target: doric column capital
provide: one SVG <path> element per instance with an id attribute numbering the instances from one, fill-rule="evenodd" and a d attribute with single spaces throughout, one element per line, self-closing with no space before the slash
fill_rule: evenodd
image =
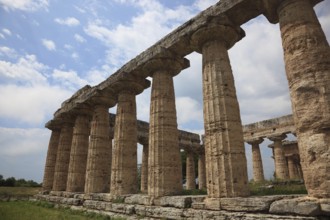
<path id="1" fill-rule="evenodd" d="M 279 135 L 267 137 L 268 139 L 274 142 L 276 141 L 280 141 L 284 140 L 287 136 L 286 134 L 283 134 Z"/>
<path id="2" fill-rule="evenodd" d="M 133 77 L 132 78 L 132 74 L 127 73 L 123 73 L 119 75 L 115 78 L 115 82 L 111 84 L 111 87 L 114 92 L 118 94 L 123 94 L 127 93 L 137 95 L 144 91 L 145 89 L 149 88 L 151 84 L 149 80 L 143 78 Z"/>
<path id="3" fill-rule="evenodd" d="M 191 42 L 197 52 L 201 53 L 203 46 L 207 43 L 211 41 L 219 40 L 224 42 L 227 49 L 229 49 L 237 42 L 242 39 L 245 35 L 245 34 L 244 30 L 239 27 L 235 27 L 228 19 L 227 17 L 222 16 L 220 17 L 210 17 L 210 21 L 207 26 L 205 26 L 199 29 L 193 34 L 191 38 Z"/>
<path id="4" fill-rule="evenodd" d="M 109 89 L 102 90 L 94 89 L 90 95 L 91 96 L 88 103 L 93 106 L 105 106 L 108 108 L 110 108 L 116 105 L 117 101 L 117 96 L 114 92 L 113 90 Z"/>
<path id="5" fill-rule="evenodd" d="M 257 145 L 261 144 L 264 140 L 263 138 L 255 138 L 253 139 L 245 140 L 245 142 L 251 145 Z"/>

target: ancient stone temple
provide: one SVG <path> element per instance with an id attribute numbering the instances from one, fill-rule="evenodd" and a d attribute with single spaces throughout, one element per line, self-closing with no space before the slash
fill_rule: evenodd
<path id="1" fill-rule="evenodd" d="M 322 0 L 221 0 L 182 25 L 126 64 L 98 85 L 84 87 L 63 103 L 46 126 L 52 132 L 48 148 L 43 185 L 44 193 L 37 198 L 92 210 L 100 210 L 112 215 L 140 215 L 153 218 L 190 219 L 211 219 L 222 218 L 245 219 L 279 219 L 282 214 L 286 216 L 280 219 L 317 219 L 330 214 L 330 49 L 313 7 Z M 240 26 L 260 15 L 264 15 L 271 23 L 280 25 L 286 73 L 290 92 L 293 114 L 248 125 L 242 126 L 239 106 L 228 51 L 239 41 L 244 42 L 245 31 Z M 184 69 L 189 68 L 191 62 L 184 57 L 194 51 L 202 54 L 203 64 L 201 75 L 203 79 L 203 105 L 205 134 L 202 141 L 200 135 L 178 130 L 173 79 Z M 247 170 L 244 141 L 252 146 L 253 174 L 254 181 L 264 181 L 264 173 L 260 145 L 265 138 L 272 140 L 276 177 L 283 180 L 304 178 L 309 197 L 249 197 Z M 138 120 L 136 114 L 137 103 L 135 97 L 151 86 L 150 118 L 149 124 Z M 199 188 L 207 189 L 207 196 L 180 196 L 183 188 L 180 153 L 183 149 L 187 155 L 186 167 L 187 189 L 195 189 L 196 172 L 198 173 Z M 141 185 L 137 186 L 137 142 L 144 146 L 141 169 Z M 290 132 L 298 138 L 295 147 L 287 147 L 293 143 L 282 142 Z M 116 115 L 109 114 L 109 109 L 117 105 Z M 198 158 L 198 169 L 196 170 L 194 158 Z M 147 78 L 152 76 L 152 84 Z"/>

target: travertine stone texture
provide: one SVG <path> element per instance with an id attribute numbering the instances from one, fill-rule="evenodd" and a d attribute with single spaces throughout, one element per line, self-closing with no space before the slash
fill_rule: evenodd
<path id="1" fill-rule="evenodd" d="M 298 167 L 296 163 L 295 157 L 293 156 L 288 156 L 287 158 L 288 162 L 289 178 L 292 179 L 299 179 Z"/>
<path id="2" fill-rule="evenodd" d="M 171 195 L 179 193 L 182 189 L 182 179 L 181 160 L 178 139 L 179 135 L 177 127 L 177 123 L 174 88 L 173 81 L 173 76 L 182 70 L 183 65 L 178 60 L 163 59 L 151 61 L 153 66 L 149 67 L 153 73 L 152 76 L 153 77 L 151 93 L 150 120 L 149 131 L 149 135 L 148 188 L 148 195 L 154 197 L 158 197 L 166 195 Z"/>
<path id="3" fill-rule="evenodd" d="M 148 191 L 148 162 L 149 148 L 148 141 L 145 141 L 143 144 L 142 160 L 141 171 L 141 189 L 140 189 L 142 193 L 147 193 Z"/>
<path id="4" fill-rule="evenodd" d="M 226 25 L 218 24 L 216 19 L 206 27 L 199 30 L 194 34 L 192 39 L 193 43 L 197 45 L 197 50 L 201 49 L 203 56 L 203 89 L 204 111 L 205 144 L 205 148 L 207 179 L 207 189 L 209 198 L 233 197 L 238 196 L 249 196 L 247 170 L 247 165 L 246 161 L 242 127 L 240 116 L 240 112 L 235 89 L 234 81 L 227 50 L 236 42 L 244 36 L 244 32 L 239 28 L 234 28 L 228 24 Z"/>
<path id="5" fill-rule="evenodd" d="M 274 152 L 275 170 L 275 174 L 277 179 L 286 180 L 290 179 L 289 178 L 289 174 L 287 162 L 284 152 L 284 149 L 282 145 L 282 139 L 283 141 L 286 137 L 286 135 L 282 135 L 278 136 L 268 137 L 268 139 L 274 142 Z"/>
<path id="6" fill-rule="evenodd" d="M 59 141 L 60 135 L 60 129 L 53 129 L 51 135 L 48 147 L 47 154 L 46 162 L 45 166 L 43 182 L 43 189 L 44 191 L 48 191 L 52 190 L 54 178 L 55 167 L 56 163 L 56 159 Z"/>
<path id="7" fill-rule="evenodd" d="M 198 188 L 201 189 L 205 189 L 206 187 L 206 176 L 205 159 L 205 154 L 203 153 L 204 154 L 199 154 L 198 161 Z"/>
<path id="8" fill-rule="evenodd" d="M 109 107 L 114 105 L 97 103 L 94 107 L 93 118 L 92 117 L 90 139 L 88 151 L 87 163 L 85 185 L 85 193 L 102 193 L 109 192 L 110 185 L 111 165 L 112 148 L 112 144 L 109 137 L 110 132 L 109 117 L 109 113 L 108 111 Z M 110 97 L 107 99 L 111 100 Z M 115 102 L 111 103 L 114 104 Z"/>
<path id="9" fill-rule="evenodd" d="M 264 181 L 264 175 L 262 159 L 260 151 L 259 143 L 260 145 L 263 141 L 262 137 L 261 139 L 257 138 L 259 139 L 249 140 L 246 142 L 251 145 L 252 145 L 252 155 L 253 173 L 253 178 L 255 182 L 260 182 Z"/>
<path id="10" fill-rule="evenodd" d="M 278 13 L 285 59 L 285 65 L 290 91 L 294 119 L 297 130 L 297 134 L 300 156 L 304 177 L 306 187 L 310 196 L 319 197 L 330 197 L 330 101 L 330 49 L 324 33 L 309 0 L 284 0 L 278 9 Z"/>
<path id="11" fill-rule="evenodd" d="M 53 191 L 65 191 L 67 182 L 68 172 L 70 157 L 71 146 L 72 142 L 73 130 L 73 123 L 69 122 L 64 122 L 62 126 L 60 135 L 58 148 L 56 160 L 55 171 L 54 176 Z"/>
<path id="12" fill-rule="evenodd" d="M 84 192 L 85 181 L 86 169 L 88 150 L 89 141 L 90 127 L 90 118 L 91 118 L 89 114 L 79 114 L 76 118 L 73 133 L 72 145 L 71 149 L 68 175 L 67 186 L 66 191 L 71 192 Z M 82 109 L 80 113 L 83 113 Z"/>
<path id="13" fill-rule="evenodd" d="M 194 189 L 196 188 L 196 184 L 195 179 L 196 179 L 195 174 L 195 168 L 194 153 L 191 151 L 187 151 L 186 158 L 186 188 L 189 189 Z"/>
<path id="14" fill-rule="evenodd" d="M 128 89 L 127 90 L 121 91 L 118 98 L 116 121 L 114 135 L 114 143 L 112 157 L 111 180 L 111 184 L 110 191 L 111 195 L 115 196 L 120 195 L 137 193 L 138 189 L 138 185 L 137 164 L 137 124 L 136 109 L 135 92 Z M 130 84 L 127 85 L 130 87 Z"/>

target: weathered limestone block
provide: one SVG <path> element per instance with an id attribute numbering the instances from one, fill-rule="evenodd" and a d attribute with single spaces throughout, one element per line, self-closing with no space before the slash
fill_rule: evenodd
<path id="1" fill-rule="evenodd" d="M 260 145 L 263 141 L 263 139 L 261 138 L 257 138 L 259 139 L 247 140 L 247 141 L 248 144 L 252 145 L 252 154 L 253 172 L 253 178 L 255 182 L 260 182 L 264 181 L 264 176 L 262 159 L 260 151 L 259 143 Z"/>
<path id="2" fill-rule="evenodd" d="M 182 179 L 181 160 L 179 148 L 177 123 L 175 103 L 175 98 L 173 80 L 173 76 L 180 72 L 186 65 L 186 60 L 176 59 L 173 54 L 173 58 L 168 58 L 153 60 L 152 59 L 147 67 L 146 65 L 146 71 L 149 71 L 153 78 L 152 84 L 151 95 L 150 120 L 149 131 L 149 159 L 148 163 L 149 167 L 148 172 L 148 196 L 157 197 L 176 194 L 182 191 Z"/>
<path id="3" fill-rule="evenodd" d="M 71 150 L 70 157 L 69 169 L 68 174 L 67 187 L 66 191 L 71 192 L 84 192 L 85 180 L 87 160 L 89 139 L 90 129 L 90 114 L 92 113 L 87 110 L 89 109 L 80 109 L 81 112 L 77 115 L 73 132 L 73 137 Z"/>
<path id="4" fill-rule="evenodd" d="M 70 153 L 72 141 L 73 131 L 73 124 L 70 122 L 64 122 L 62 126 L 61 131 L 58 148 L 56 160 L 56 163 L 54 176 L 53 191 L 65 191 L 66 187 L 68 172 L 70 157 Z"/>
<path id="5" fill-rule="evenodd" d="M 192 201 L 191 196 L 163 196 L 165 197 L 156 198 L 154 201 L 154 205 L 159 206 L 169 207 L 184 208 L 190 208 L 192 203 Z"/>
<path id="6" fill-rule="evenodd" d="M 60 129 L 53 129 L 51 135 L 48 147 L 47 154 L 46 162 L 45 166 L 43 182 L 43 190 L 48 191 L 52 190 L 53 187 L 54 175 L 56 163 L 56 159 L 59 141 L 60 135 Z"/>
<path id="7" fill-rule="evenodd" d="M 249 195 L 247 171 L 247 167 L 240 114 L 239 105 L 237 99 L 233 76 L 227 50 L 244 36 L 244 31 L 239 28 L 233 28 L 229 22 L 224 24 L 222 19 L 212 19 L 206 27 L 199 29 L 192 37 L 192 41 L 196 46 L 196 50 L 202 52 L 203 56 L 203 89 L 204 111 L 205 145 L 207 191 L 210 198 L 245 196 Z"/>
<path id="8" fill-rule="evenodd" d="M 271 213 L 278 214 L 295 214 L 312 216 L 316 216 L 322 213 L 321 212 L 320 206 L 317 202 L 309 201 L 300 201 L 297 199 L 282 199 L 284 200 L 275 201 L 275 202 L 271 204 L 269 212 Z"/>
<path id="9" fill-rule="evenodd" d="M 125 203 L 129 204 L 133 204 L 148 205 L 153 205 L 153 200 L 147 195 L 136 194 L 128 196 L 125 199 Z"/>
<path id="10" fill-rule="evenodd" d="M 148 191 L 148 162 L 149 148 L 148 141 L 145 141 L 143 145 L 142 159 L 141 172 L 141 192 L 143 193 L 147 193 Z"/>
<path id="11" fill-rule="evenodd" d="M 93 118 L 91 124 L 91 128 L 90 141 L 88 151 L 85 185 L 85 193 L 102 193 L 109 192 L 110 185 L 111 165 L 112 148 L 112 144 L 109 137 L 110 132 L 109 117 L 109 113 L 108 111 L 109 107 L 114 106 L 116 102 L 113 95 L 109 94 L 102 97 L 98 97 L 98 98 L 94 100 L 94 107 Z"/>
<path id="12" fill-rule="evenodd" d="M 275 166 L 275 170 L 276 178 L 283 180 L 288 180 L 289 178 L 289 174 L 288 167 L 282 144 L 282 139 L 283 141 L 286 137 L 286 135 L 279 135 L 281 136 L 277 136 L 269 137 L 267 138 L 274 142 L 274 154 Z"/>
<path id="13" fill-rule="evenodd" d="M 307 0 L 287 0 L 282 2 L 278 9 L 278 14 L 281 32 L 282 42 L 284 51 L 285 67 L 289 85 L 295 125 L 297 129 L 297 136 L 301 162 L 305 184 L 310 196 L 322 198 L 330 198 L 330 100 L 330 49 L 329 45 L 312 6 L 311 1 Z"/>
<path id="14" fill-rule="evenodd" d="M 186 163 L 186 188 L 189 189 L 196 189 L 196 183 L 195 178 L 196 180 L 195 173 L 195 167 L 194 154 L 193 152 L 188 150 L 187 152 Z"/>

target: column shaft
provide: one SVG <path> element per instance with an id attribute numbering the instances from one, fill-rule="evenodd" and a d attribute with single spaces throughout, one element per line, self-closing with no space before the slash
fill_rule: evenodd
<path id="1" fill-rule="evenodd" d="M 148 191 L 148 158 L 149 150 L 148 143 L 144 143 L 146 144 L 143 144 L 142 161 L 141 172 L 141 192 L 144 193 Z"/>
<path id="2" fill-rule="evenodd" d="M 246 196 L 249 194 L 247 183 L 248 182 L 246 161 L 239 107 L 237 99 L 233 76 L 226 46 L 224 41 L 219 40 L 215 40 L 204 44 L 202 51 L 203 55 L 203 88 L 204 110 L 205 144 L 205 151 L 207 166 L 207 184 L 208 196 L 212 198 Z"/>
<path id="3" fill-rule="evenodd" d="M 186 187 L 188 190 L 192 189 L 196 189 L 196 185 L 195 178 L 196 180 L 195 173 L 195 165 L 194 156 L 193 152 L 189 151 L 187 151 L 186 158 Z"/>
<path id="4" fill-rule="evenodd" d="M 73 132 L 72 149 L 71 148 L 70 159 L 68 176 L 67 187 L 66 191 L 71 192 L 84 192 L 85 181 L 86 169 L 88 150 L 89 140 L 90 128 L 89 123 L 90 125 L 90 117 L 87 115 L 78 115 L 75 121 L 75 124 Z"/>
<path id="5" fill-rule="evenodd" d="M 112 156 L 111 190 L 110 188 L 111 195 L 117 195 L 132 194 L 137 193 L 138 188 L 137 173 L 137 126 L 136 109 L 135 94 L 128 91 L 124 91 L 119 94 L 117 110 L 115 129 L 114 134 L 114 144 Z"/>
<path id="6" fill-rule="evenodd" d="M 296 163 L 293 156 L 286 157 L 288 158 L 288 162 L 289 178 L 292 179 L 299 179 L 299 176 L 297 168 Z"/>
<path id="7" fill-rule="evenodd" d="M 96 105 L 94 109 L 93 118 L 91 124 L 91 130 L 87 161 L 86 175 L 85 184 L 85 193 L 104 193 L 109 192 L 110 185 L 112 145 L 109 139 L 110 130 L 109 117 L 108 107 L 103 105 Z"/>
<path id="8" fill-rule="evenodd" d="M 54 175 L 56 163 L 56 159 L 59 141 L 60 135 L 60 130 L 53 130 L 51 134 L 51 135 L 48 147 L 47 155 L 44 173 L 43 184 L 43 190 L 48 191 L 52 190 L 53 187 Z"/>
<path id="9" fill-rule="evenodd" d="M 311 4 L 310 0 L 284 0 L 278 10 L 278 12 L 284 53 L 286 72 L 290 90 L 294 121 L 296 126 L 298 143 L 303 174 L 305 183 L 309 196 L 330 198 L 330 157 L 328 156 L 330 152 L 330 49 L 324 33 Z"/>
<path id="10" fill-rule="evenodd" d="M 283 180 L 288 180 L 289 178 L 288 168 L 287 161 L 285 156 L 284 151 L 282 144 L 282 138 L 276 138 L 270 140 L 274 141 L 274 154 L 275 166 L 275 170 L 276 178 Z"/>
<path id="11" fill-rule="evenodd" d="M 205 154 L 203 153 L 204 154 L 200 154 L 198 160 L 198 184 L 199 189 L 205 189 L 206 187 L 206 176 L 205 159 Z"/>
<path id="12" fill-rule="evenodd" d="M 159 70 L 153 74 L 153 78 L 151 96 L 150 121 L 149 130 L 149 158 L 148 165 L 149 163 L 148 178 L 148 195 L 155 197 L 179 193 L 182 189 L 182 177 L 181 162 L 178 139 L 178 134 L 175 101 L 174 88 L 172 75 L 168 72 Z"/>
<path id="13" fill-rule="evenodd" d="M 67 181 L 69 164 L 70 158 L 70 154 L 72 141 L 73 131 L 73 127 L 71 123 L 64 123 L 61 130 L 59 141 L 58 149 L 57 153 L 55 170 L 54 177 L 53 191 L 65 191 L 66 189 L 66 185 Z"/>
<path id="14" fill-rule="evenodd" d="M 263 165 L 260 150 L 259 144 L 257 143 L 253 143 L 252 146 L 252 151 L 253 173 L 253 177 L 255 182 L 260 182 L 264 181 L 264 176 Z"/>

